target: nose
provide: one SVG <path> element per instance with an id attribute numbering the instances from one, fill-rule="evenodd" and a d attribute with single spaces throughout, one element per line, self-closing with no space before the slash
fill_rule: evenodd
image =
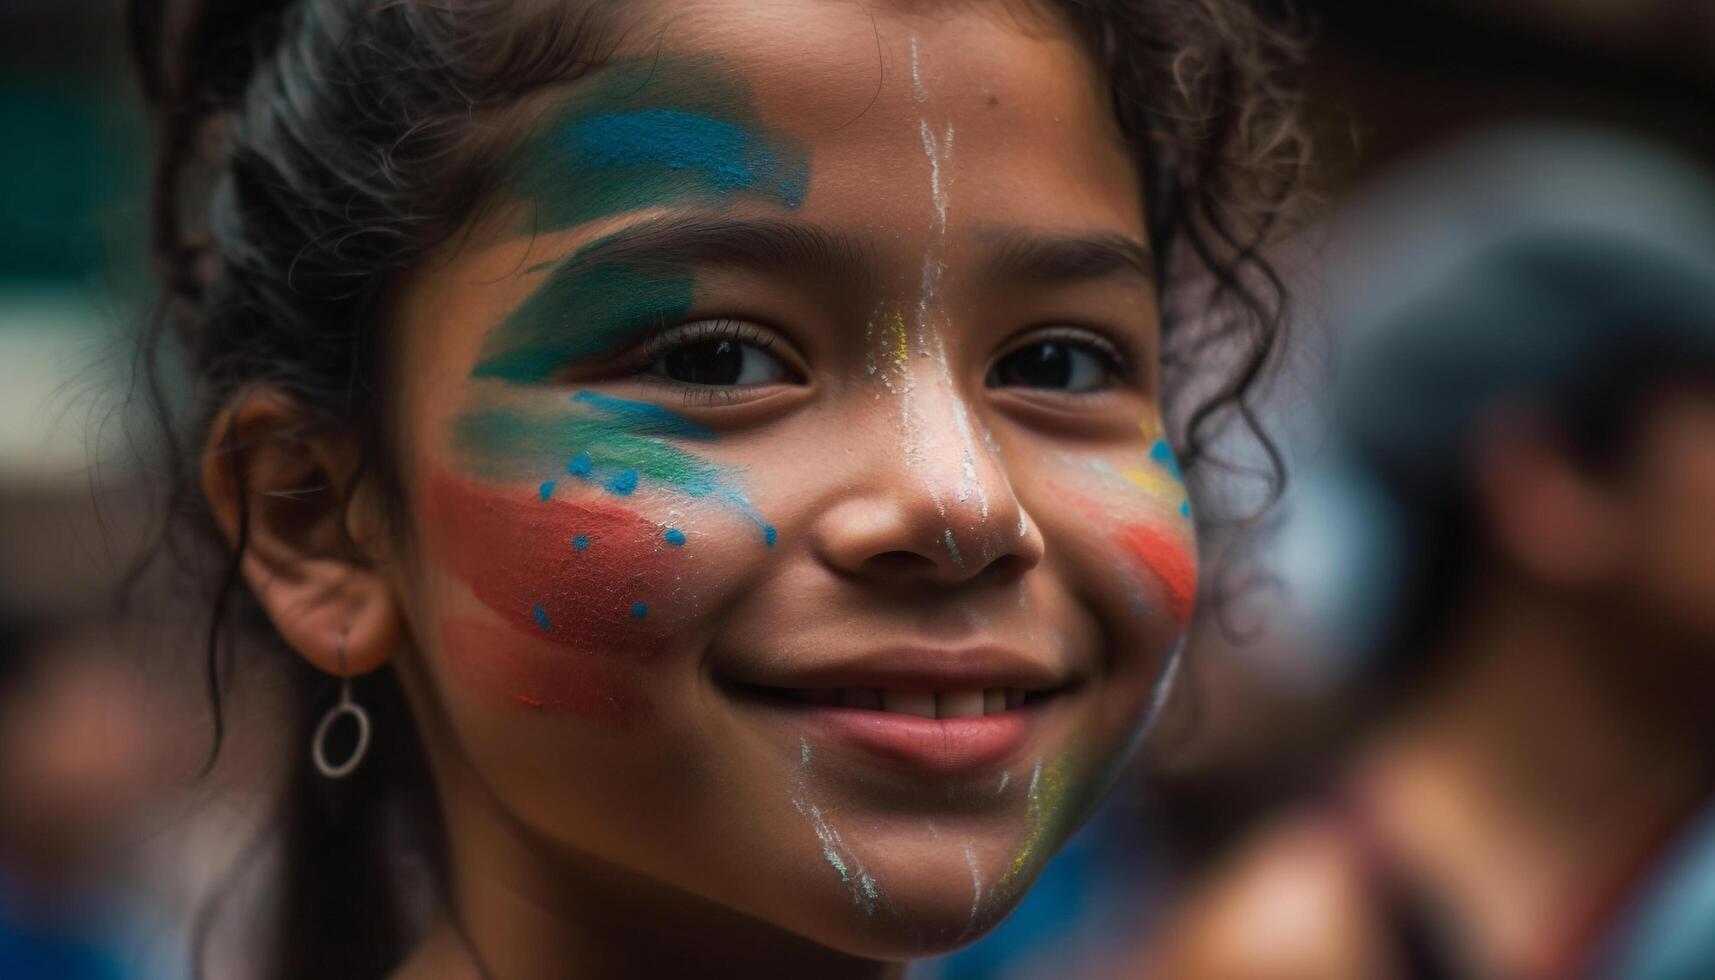
<path id="1" fill-rule="evenodd" d="M 1045 550 L 1040 528 L 1026 511 L 1014 487 L 1000 449 L 945 373 L 919 370 L 909 389 L 899 389 L 874 402 L 866 395 L 861 399 L 893 415 L 864 428 L 856 479 L 817 518 L 813 537 L 825 563 L 844 574 L 890 584 L 930 584 L 953 586 L 975 582 L 999 584 L 1014 581 L 1041 562 Z"/>

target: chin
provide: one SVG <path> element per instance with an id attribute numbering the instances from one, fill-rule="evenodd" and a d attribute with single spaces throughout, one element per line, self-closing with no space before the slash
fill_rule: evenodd
<path id="1" fill-rule="evenodd" d="M 869 850 L 863 871 L 847 865 L 844 876 L 825 862 L 792 890 L 799 896 L 781 924 L 818 944 L 849 955 L 878 960 L 901 961 L 948 953 L 979 940 L 1008 916 L 1034 882 L 1044 857 L 1030 852 L 1028 842 L 1009 841 L 1004 845 L 971 840 L 954 829 Z"/>

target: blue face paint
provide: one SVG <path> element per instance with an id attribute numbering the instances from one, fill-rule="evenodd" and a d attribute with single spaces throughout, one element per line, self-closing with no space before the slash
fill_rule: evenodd
<path id="1" fill-rule="evenodd" d="M 802 203 L 808 179 L 807 166 L 790 151 L 780 147 L 766 134 L 726 119 L 674 109 L 650 109 L 635 112 L 595 115 L 572 122 L 555 134 L 553 145 L 563 158 L 579 168 L 645 170 L 656 168 L 685 172 L 681 175 L 705 192 L 723 196 L 740 190 L 775 198 L 791 209 Z"/>
<path id="2" fill-rule="evenodd" d="M 539 496 L 542 501 L 546 501 L 551 498 L 555 488 L 555 481 L 544 481 L 539 488 Z"/>
<path id="3" fill-rule="evenodd" d="M 575 549 L 581 551 L 586 550 L 590 544 L 589 536 L 580 534 L 575 536 L 572 540 L 572 544 Z"/>
<path id="4" fill-rule="evenodd" d="M 677 546 L 683 546 L 686 542 L 686 535 L 681 530 L 674 528 L 668 528 L 664 533 L 664 538 L 670 545 Z"/>
<path id="5" fill-rule="evenodd" d="M 647 604 L 641 601 L 633 603 L 632 612 L 634 618 L 641 619 L 645 618 L 647 614 Z"/>
<path id="6" fill-rule="evenodd" d="M 552 630 L 552 623 L 545 609 L 542 605 L 538 604 L 533 608 L 533 617 L 540 628 L 544 630 Z"/>
<path id="7" fill-rule="evenodd" d="M 614 63 L 580 81 L 567 99 L 540 124 L 514 157 L 510 185 L 532 208 L 528 224 L 532 231 L 561 229 L 629 211 L 674 204 L 721 205 L 736 197 L 796 209 L 805 199 L 810 175 L 808 147 L 761 121 L 742 75 L 715 57 L 664 56 Z"/>
<path id="8" fill-rule="evenodd" d="M 1174 479 L 1183 482 L 1183 474 L 1176 456 L 1170 444 L 1164 438 L 1155 442 L 1150 451 L 1150 456 L 1152 460 L 1167 469 Z"/>
<path id="9" fill-rule="evenodd" d="M 618 496 L 629 496 L 636 490 L 638 483 L 638 471 L 634 469 L 625 469 L 611 477 L 604 486 L 608 492 Z"/>

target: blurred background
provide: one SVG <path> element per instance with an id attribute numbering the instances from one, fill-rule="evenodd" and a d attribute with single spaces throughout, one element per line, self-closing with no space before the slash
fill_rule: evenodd
<path id="1" fill-rule="evenodd" d="M 1129 779 L 1002 929 L 970 949 L 915 969 L 923 979 L 1139 976 L 1502 977 L 1715 978 L 1715 762 L 1715 416 L 1714 291 L 1715 3 L 1703 0 L 1324 0 L 1266 9 L 1303 25 L 1311 39 L 1301 77 L 1316 138 L 1315 211 L 1272 255 L 1293 290 L 1292 342 L 1261 401 L 1292 476 L 1280 502 L 1253 477 L 1206 477 L 1233 517 L 1208 565 L 1210 591 L 1177 697 Z M 131 335 L 150 301 L 145 235 L 149 150 L 123 48 L 120 3 L 0 0 L 0 669 L 0 977 L 180 977 L 191 935 L 212 927 L 214 976 L 245 947 L 217 914 L 244 902 L 250 845 L 278 764 L 265 667 L 228 679 L 238 725 L 210 774 L 198 584 L 158 568 L 130 575 L 156 533 L 148 421 L 134 380 Z M 1236 439 L 1230 457 L 1254 469 L 1259 448 Z"/>

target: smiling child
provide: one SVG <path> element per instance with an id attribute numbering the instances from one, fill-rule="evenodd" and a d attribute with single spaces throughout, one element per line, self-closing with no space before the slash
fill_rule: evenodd
<path id="1" fill-rule="evenodd" d="M 275 975 L 523 978 L 661 975 L 878 976 L 978 938 L 1004 916 L 1115 779 L 1165 695 L 1198 594 L 1197 534 L 1180 464 L 1235 410 L 1273 342 L 1273 298 L 1243 289 L 1297 151 L 1287 100 L 1272 86 L 1270 37 L 1241 7 L 1218 0 L 1117 3 L 841 3 L 822 0 L 436 4 L 305 0 L 269 12 L 211 7 L 173 56 L 148 55 L 167 130 L 158 235 L 202 410 L 183 423 L 199 489 L 248 595 L 299 659 L 304 772 L 292 782 Z M 438 890 L 426 922 L 406 916 L 398 817 L 422 827 Z M 155 52 L 167 13 L 144 4 L 139 39 Z"/>

